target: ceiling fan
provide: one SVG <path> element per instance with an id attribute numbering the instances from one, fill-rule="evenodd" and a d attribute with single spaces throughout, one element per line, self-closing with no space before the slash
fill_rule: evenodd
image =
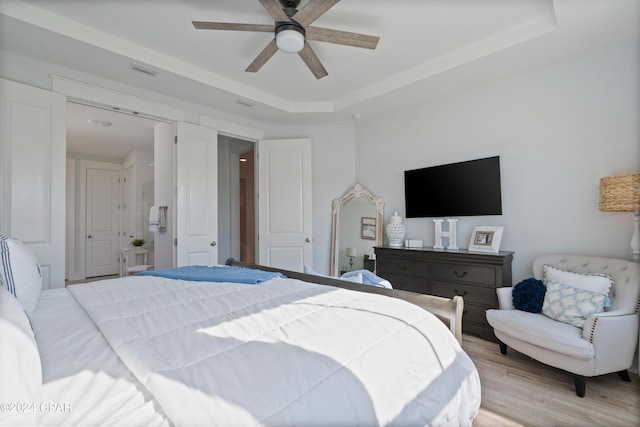
<path id="1" fill-rule="evenodd" d="M 341 0 L 310 0 L 298 11 L 299 0 L 258 0 L 276 22 L 272 25 L 192 21 L 195 29 L 271 32 L 275 33 L 275 37 L 261 52 L 248 67 L 245 71 L 250 72 L 256 72 L 279 50 L 289 53 L 297 53 L 302 59 L 317 79 L 325 77 L 328 73 L 307 41 L 310 40 L 370 49 L 375 49 L 380 37 L 313 26 L 311 24 Z"/>

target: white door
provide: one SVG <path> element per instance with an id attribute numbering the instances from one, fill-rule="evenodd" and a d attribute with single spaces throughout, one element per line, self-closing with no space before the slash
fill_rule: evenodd
<path id="1" fill-rule="evenodd" d="M 259 264 L 302 272 L 305 265 L 312 267 L 313 263 L 312 202 L 311 141 L 307 139 L 297 140 L 261 140 L 258 144 L 259 192 Z"/>
<path id="2" fill-rule="evenodd" d="M 217 130 L 178 121 L 177 132 L 177 233 L 177 266 L 202 265 L 214 265 L 219 263 L 218 259 L 217 240 L 218 207 L 217 198 L 218 193 L 217 140 Z"/>
<path id="3" fill-rule="evenodd" d="M 0 78 L 0 233 L 22 240 L 33 250 L 41 265 L 44 289 L 65 286 L 65 204 L 66 98 L 59 94 L 6 80 Z"/>
<path id="4" fill-rule="evenodd" d="M 100 168 L 86 168 L 86 175 L 86 271 L 86 277 L 113 275 L 119 273 L 119 216 L 118 212 L 119 196 L 119 185 L 120 171 Z"/>

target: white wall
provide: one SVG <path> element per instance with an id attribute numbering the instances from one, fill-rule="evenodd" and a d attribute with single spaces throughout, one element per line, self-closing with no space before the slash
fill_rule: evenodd
<path id="1" fill-rule="evenodd" d="M 473 225 L 505 225 L 501 249 L 514 251 L 514 283 L 531 276 L 531 263 L 536 256 L 546 253 L 574 253 L 629 258 L 632 227 L 632 213 L 599 213 L 598 206 L 599 178 L 613 174 L 640 172 L 640 135 L 638 121 L 640 114 L 640 47 L 637 42 L 612 47 L 544 66 L 510 78 L 466 90 L 407 109 L 382 119 L 358 124 L 356 131 L 356 167 L 358 181 L 375 194 L 386 199 L 385 225 L 394 209 L 404 217 L 403 170 L 496 155 L 501 157 L 503 216 L 461 217 L 458 225 L 458 246 L 467 248 Z M 406 219 L 406 238 L 422 239 L 431 246 L 433 241 L 433 222 L 429 219 Z"/>

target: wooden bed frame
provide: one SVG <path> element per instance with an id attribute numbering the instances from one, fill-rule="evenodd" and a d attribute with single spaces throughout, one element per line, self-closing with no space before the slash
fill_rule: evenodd
<path id="1" fill-rule="evenodd" d="M 462 318 L 464 302 L 462 296 L 455 296 L 451 299 L 447 298 L 394 289 L 390 289 L 379 287 L 360 284 L 325 276 L 312 275 L 303 273 L 242 262 L 230 258 L 226 261 L 226 265 L 256 269 L 273 272 L 279 272 L 290 278 L 302 280 L 308 282 L 332 286 L 357 291 L 379 294 L 404 300 L 416 305 L 432 313 L 446 324 L 457 340 L 462 346 Z"/>

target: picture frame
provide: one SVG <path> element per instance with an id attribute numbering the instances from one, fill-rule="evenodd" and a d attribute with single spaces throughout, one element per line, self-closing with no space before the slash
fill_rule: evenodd
<path id="1" fill-rule="evenodd" d="M 366 217 L 361 217 L 361 238 L 367 240 L 376 240 L 377 231 L 377 227 L 376 218 Z"/>
<path id="2" fill-rule="evenodd" d="M 469 245 L 469 251 L 495 253 L 499 252 L 504 226 L 477 226 L 479 227 L 474 227 Z"/>

